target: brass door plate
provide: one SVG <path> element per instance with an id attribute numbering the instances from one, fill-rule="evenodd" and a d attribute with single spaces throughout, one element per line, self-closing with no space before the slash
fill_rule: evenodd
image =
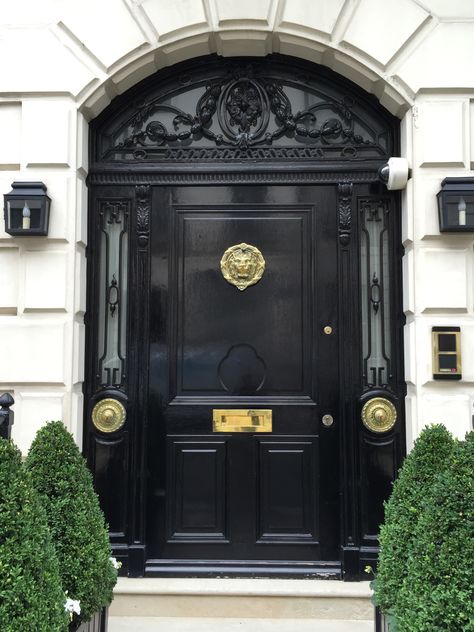
<path id="1" fill-rule="evenodd" d="M 380 397 L 375 397 L 366 402 L 362 409 L 361 416 L 364 426 L 375 433 L 382 433 L 387 432 L 394 427 L 397 417 L 397 412 L 393 403 L 387 399 Z"/>
<path id="2" fill-rule="evenodd" d="M 272 432 L 272 409 L 213 409 L 213 432 L 245 432 L 249 433 L 264 432 Z"/>
<path id="3" fill-rule="evenodd" d="M 106 398 L 96 403 L 92 411 L 92 421 L 95 427 L 100 431 L 104 433 L 112 433 L 122 428 L 125 423 L 126 417 L 126 412 L 125 408 L 121 402 L 112 398 Z"/>

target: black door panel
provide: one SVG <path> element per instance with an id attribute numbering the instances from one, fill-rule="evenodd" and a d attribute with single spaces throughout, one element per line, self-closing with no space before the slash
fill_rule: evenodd
<path id="1" fill-rule="evenodd" d="M 156 187 L 153 196 L 150 338 L 148 498 L 149 557 L 154 559 L 275 560 L 337 560 L 336 542 L 320 542 L 320 532 L 335 532 L 338 528 L 337 511 L 325 511 L 319 487 L 325 486 L 324 498 L 337 507 L 338 485 L 337 428 L 321 431 L 320 416 L 337 402 L 338 353 L 336 336 L 329 341 L 321 333 L 326 323 L 337 328 L 337 282 L 335 191 L 333 187 L 224 186 L 220 187 Z M 226 249 L 242 242 L 257 247 L 265 258 L 265 270 L 260 281 L 241 291 L 224 278 L 219 264 Z M 213 433 L 213 409 L 259 408 L 272 410 L 272 433 Z M 325 450 L 325 472 L 320 471 L 320 451 Z"/>
<path id="2" fill-rule="evenodd" d="M 224 438 L 211 442 L 201 438 L 183 440 L 179 437 L 170 437 L 167 452 L 168 465 L 167 512 L 168 532 L 167 543 L 204 540 L 216 542 L 228 540 L 226 510 L 227 482 L 226 471 L 228 467 L 227 450 L 228 439 Z"/>

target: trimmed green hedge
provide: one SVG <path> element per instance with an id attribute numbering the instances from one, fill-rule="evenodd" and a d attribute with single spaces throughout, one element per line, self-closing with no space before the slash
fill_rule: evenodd
<path id="1" fill-rule="evenodd" d="M 112 591 L 117 579 L 117 573 L 110 560 L 111 553 L 106 526 L 93 486 L 92 477 L 80 452 L 71 435 L 60 421 L 53 421 L 40 429 L 32 445 L 25 464 L 31 475 L 34 486 L 40 495 L 47 514 L 48 521 L 59 562 L 62 584 L 69 597 L 80 601 L 81 613 L 74 621 L 86 621 L 103 607 L 109 605 L 112 599 Z"/>
<path id="2" fill-rule="evenodd" d="M 407 456 L 394 484 L 392 493 L 385 506 L 385 520 L 380 531 L 380 551 L 377 574 L 374 584 L 376 604 L 380 606 L 383 612 L 388 613 L 396 606 L 400 588 L 407 575 L 407 567 L 414 537 L 414 530 L 422 512 L 433 482 L 438 473 L 444 469 L 457 443 L 443 425 L 434 425 L 424 429 L 415 443 L 413 449 Z"/>
<path id="3" fill-rule="evenodd" d="M 474 433 L 470 433 L 449 458 L 448 467 L 438 473 L 427 502 L 414 528 L 412 554 L 408 561 L 406 578 L 400 588 L 394 613 L 399 632 L 474 632 Z"/>
<path id="4" fill-rule="evenodd" d="M 381 549 L 378 571 L 374 583 L 375 601 L 394 624 L 390 629 L 399 632 L 474 632 L 474 432 L 467 436 L 465 442 L 455 441 L 443 426 L 437 425 L 424 430 L 415 444 L 413 451 L 407 457 L 394 486 L 393 493 L 386 505 L 385 523 L 381 530 Z"/>
<path id="5" fill-rule="evenodd" d="M 0 631 L 5 632 L 33 631 L 38 632 L 66 632 L 69 619 L 64 609 L 65 598 L 60 581 L 58 561 L 50 537 L 47 525 L 45 512 L 33 487 L 29 475 L 22 466 L 20 451 L 10 442 L 0 438 Z"/>

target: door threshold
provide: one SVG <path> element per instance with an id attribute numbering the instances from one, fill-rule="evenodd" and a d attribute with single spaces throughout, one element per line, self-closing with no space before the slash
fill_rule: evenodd
<path id="1" fill-rule="evenodd" d="M 222 560 L 175 560 L 151 559 L 146 562 L 145 577 L 213 577 L 258 578 L 317 579 L 342 580 L 341 562 L 331 561 L 307 562 L 283 561 L 258 561 L 252 560 L 248 561 Z"/>
<path id="2" fill-rule="evenodd" d="M 275 620 L 282 619 L 312 619 L 317 629 L 327 631 L 324 623 L 329 619 L 369 619 L 373 616 L 372 593 L 369 582 L 353 583 L 310 578 L 304 579 L 204 578 L 165 577 L 151 578 L 132 578 L 120 577 L 114 589 L 114 597 L 110 611 L 111 616 L 135 616 L 139 613 L 143 617 L 175 617 L 183 621 L 188 618 L 238 618 L 244 617 L 254 619 L 257 624 L 260 617 L 268 616 Z M 256 624 L 251 630 L 260 630 Z M 296 624 L 292 629 L 299 629 Z"/>

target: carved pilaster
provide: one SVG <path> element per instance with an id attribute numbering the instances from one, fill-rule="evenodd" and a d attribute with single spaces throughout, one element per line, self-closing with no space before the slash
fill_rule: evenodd
<path id="1" fill-rule="evenodd" d="M 131 488 L 130 509 L 128 519 L 131 546 L 128 547 L 127 569 L 129 576 L 143 576 L 146 557 L 145 537 L 146 511 L 146 436 L 148 405 L 148 367 L 150 326 L 149 325 L 149 308 L 150 294 L 148 290 L 150 282 L 150 256 L 151 200 L 152 188 L 149 183 L 135 185 L 135 217 L 136 247 L 133 258 L 131 277 L 134 282 L 130 297 L 132 308 L 132 315 L 129 332 L 130 339 L 136 341 L 130 351 L 130 366 L 134 368 L 130 376 L 130 387 L 133 410 L 130 410 L 130 424 L 131 460 L 130 479 L 133 483 Z"/>
<path id="2" fill-rule="evenodd" d="M 352 219 L 352 198 L 353 184 L 350 182 L 344 182 L 338 184 L 338 231 L 340 244 L 343 246 L 347 246 L 350 242 Z"/>

